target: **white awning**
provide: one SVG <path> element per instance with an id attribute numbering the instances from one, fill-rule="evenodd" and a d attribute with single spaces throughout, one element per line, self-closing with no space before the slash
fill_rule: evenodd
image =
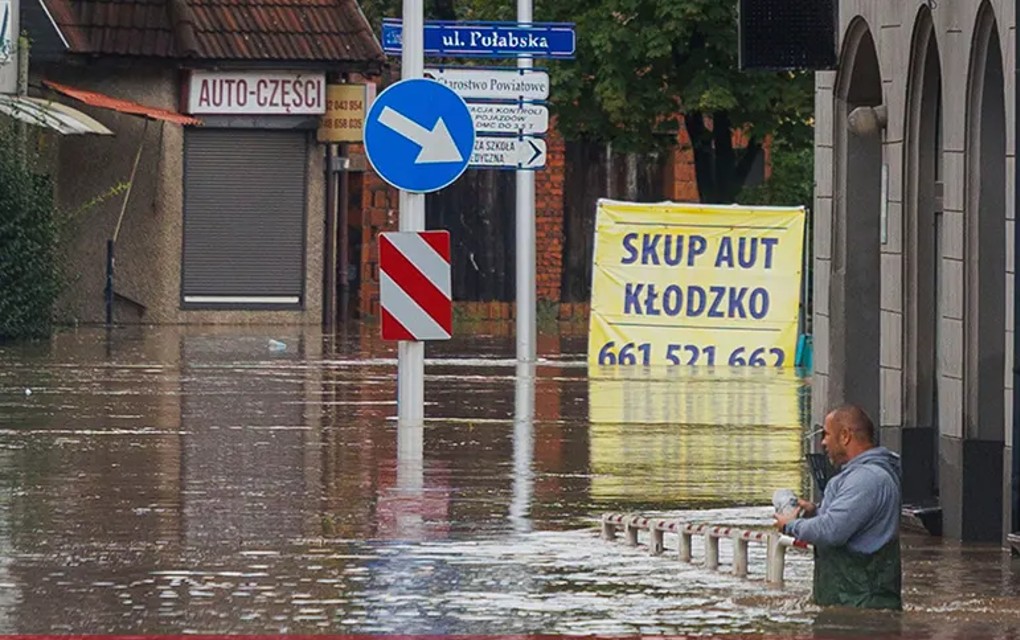
<path id="1" fill-rule="evenodd" d="M 64 135 L 81 135 L 85 134 L 106 135 L 113 135 L 113 132 L 97 121 L 84 113 L 66 105 L 47 99 L 24 96 L 0 95 L 0 113 L 34 125 L 52 129 Z"/>

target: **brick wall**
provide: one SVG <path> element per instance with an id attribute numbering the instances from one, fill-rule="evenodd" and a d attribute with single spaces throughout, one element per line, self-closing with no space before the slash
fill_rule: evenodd
<path id="1" fill-rule="evenodd" d="M 548 155 L 546 168 L 536 172 L 536 291 L 538 300 L 560 302 L 564 245 L 563 221 L 564 211 L 565 146 L 563 138 L 557 133 L 553 124 L 547 137 Z M 376 239 L 379 232 L 396 230 L 398 223 L 398 193 L 369 169 L 361 174 L 363 199 L 362 214 L 362 245 L 361 284 L 359 306 L 361 314 L 375 317 L 379 315 L 378 273 Z M 668 164 L 664 181 L 664 195 L 673 201 L 698 201 L 698 195 L 693 158 L 685 130 L 681 127 L 678 146 Z M 565 319 L 587 314 L 587 304 L 575 304 L 561 310 L 560 316 Z M 493 312 L 485 305 L 483 317 L 512 318 L 512 303 L 497 303 L 509 308 Z M 475 308 L 469 304 L 459 305 L 469 313 Z"/>
<path id="2" fill-rule="evenodd" d="M 677 140 L 678 144 L 669 161 L 667 180 L 664 191 L 668 199 L 677 202 L 695 202 L 699 200 L 699 193 L 696 180 L 693 152 L 689 150 L 690 140 L 685 127 L 681 126 Z"/>
<path id="3" fill-rule="evenodd" d="M 565 172 L 565 157 L 564 140 L 554 129 L 546 136 L 548 151 L 546 168 L 536 173 L 536 294 L 539 301 L 559 301 L 560 297 L 563 244 L 563 187 Z M 362 173 L 363 189 L 361 284 L 359 306 L 361 314 L 378 318 L 379 310 L 378 262 L 376 240 L 380 232 L 398 230 L 398 192 L 369 169 Z M 503 303 L 508 309 L 495 312 L 497 317 L 510 318 L 509 304 Z"/>
<path id="4" fill-rule="evenodd" d="M 565 170 L 565 146 L 563 138 L 555 129 L 554 121 L 546 139 L 548 148 L 547 167 L 536 174 L 536 295 L 538 300 L 559 302 L 560 298 L 563 245 L 564 236 L 563 231 L 564 188 Z"/>
<path id="5" fill-rule="evenodd" d="M 399 197 L 398 191 L 378 177 L 372 170 L 366 170 L 361 174 L 363 182 L 362 225 L 361 279 L 359 309 L 363 316 L 379 317 L 379 283 L 377 237 L 380 232 L 397 230 L 398 226 Z"/>

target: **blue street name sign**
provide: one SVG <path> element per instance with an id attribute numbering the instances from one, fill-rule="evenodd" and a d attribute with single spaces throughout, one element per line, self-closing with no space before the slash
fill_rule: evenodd
<path id="1" fill-rule="evenodd" d="M 381 178 L 398 189 L 418 193 L 426 193 L 439 190 L 454 182 L 467 168 L 474 147 L 475 131 L 471 114 L 463 99 L 456 93 L 437 81 L 426 79 L 407 79 L 393 84 L 377 96 L 365 120 L 364 131 L 365 150 L 369 161 Z"/>
<path id="2" fill-rule="evenodd" d="M 533 23 L 426 21 L 424 31 L 424 53 L 429 56 L 506 58 L 524 55 L 536 58 L 572 59 L 575 55 L 576 43 L 573 23 Z M 384 49 L 388 54 L 401 55 L 402 25 L 400 20 L 389 19 L 384 21 L 382 28 L 382 41 Z"/>

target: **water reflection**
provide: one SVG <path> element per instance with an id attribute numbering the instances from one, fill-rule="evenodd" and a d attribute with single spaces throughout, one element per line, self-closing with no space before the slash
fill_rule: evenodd
<path id="1" fill-rule="evenodd" d="M 788 487 L 802 492 L 806 490 L 803 468 L 806 387 L 804 381 L 793 370 L 718 368 L 620 370 L 611 368 L 593 370 L 589 383 L 593 494 L 634 506 L 661 504 L 710 507 L 722 505 L 767 503 L 775 488 Z M 634 483 L 632 473 L 642 479 Z"/>
<path id="2" fill-rule="evenodd" d="M 206 554 L 221 546 L 238 549 L 253 545 L 277 545 L 312 533 L 316 523 L 308 516 L 314 513 L 320 493 L 318 413 L 321 405 L 308 399 L 319 387 L 317 370 L 302 365 L 310 359 L 318 359 L 315 342 L 299 336 L 285 341 L 286 351 L 269 353 L 266 339 L 255 336 L 186 335 L 180 337 L 179 378 L 180 422 L 183 431 L 180 441 L 180 506 L 182 513 L 182 540 L 189 546 Z"/>
<path id="3" fill-rule="evenodd" d="M 423 539 L 424 511 L 423 507 L 424 495 L 424 428 L 420 426 L 411 426 L 400 423 L 397 429 L 397 472 L 394 526 L 402 539 L 419 540 Z"/>
<path id="4" fill-rule="evenodd" d="M 12 629 L 11 613 L 21 597 L 19 586 L 14 580 L 10 568 L 13 558 L 14 548 L 11 538 L 11 492 L 3 489 L 0 493 L 0 629 Z M 11 458 L 10 451 L 0 445 L 0 486 L 6 487 L 10 486 L 8 472 L 11 467 Z"/>
<path id="5" fill-rule="evenodd" d="M 811 561 L 792 556 L 786 592 L 765 592 L 761 586 L 597 540 L 594 523 L 600 512 L 622 507 L 694 519 L 768 526 L 770 493 L 778 486 L 804 486 L 803 444 L 806 386 L 802 380 L 773 372 L 689 371 L 663 383 L 646 376 L 589 378 L 581 353 L 584 337 L 542 336 L 538 365 L 516 364 L 511 334 L 485 331 L 428 347 L 425 427 L 407 430 L 395 423 L 395 349 L 376 340 L 374 328 L 326 338 L 311 329 L 235 328 L 116 329 L 107 343 L 103 331 L 67 332 L 48 343 L 0 347 L 0 633 L 600 633 L 825 633 L 864 628 L 859 611 L 835 617 L 806 605 Z M 907 541 L 907 611 L 885 632 L 1017 630 L 1017 573 L 999 549 L 949 546 L 917 536 Z M 752 572 L 761 570 L 764 551 L 752 549 Z"/>
<path id="6" fill-rule="evenodd" d="M 536 366 L 535 362 L 518 362 L 516 370 L 516 378 L 514 420 L 513 495 L 510 510 L 510 520 L 516 533 L 527 533 L 531 531 L 530 508 L 532 499 L 534 479 L 533 469 L 534 451 L 535 383 Z"/>

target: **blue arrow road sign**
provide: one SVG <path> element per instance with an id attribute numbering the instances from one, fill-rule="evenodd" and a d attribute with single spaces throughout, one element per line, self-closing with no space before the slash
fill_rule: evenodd
<path id="1" fill-rule="evenodd" d="M 364 138 L 366 154 L 375 171 L 389 184 L 404 191 L 426 193 L 439 190 L 454 182 L 467 168 L 474 147 L 475 131 L 471 114 L 463 99 L 456 93 L 437 81 L 425 79 L 408 79 L 393 84 L 378 95 L 365 119 Z"/>
<path id="2" fill-rule="evenodd" d="M 576 46 L 574 23 L 531 23 L 426 21 L 424 31 L 424 53 L 431 56 L 508 58 L 523 55 L 538 58 L 551 58 L 568 59 L 574 57 Z M 400 20 L 384 20 L 382 31 L 382 41 L 385 52 L 396 55 L 401 55 L 402 25 Z"/>

